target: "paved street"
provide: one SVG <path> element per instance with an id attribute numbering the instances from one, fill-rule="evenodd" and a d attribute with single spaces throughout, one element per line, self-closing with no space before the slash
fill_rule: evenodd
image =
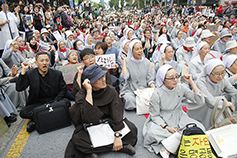
<path id="1" fill-rule="evenodd" d="M 24 129 L 27 123 L 25 120 L 21 120 L 18 116 L 18 122 L 12 125 L 8 132 L 2 137 L 6 137 L 7 134 L 9 135 L 14 129 L 16 130 L 15 134 L 11 134 L 14 136 L 10 140 L 9 144 L 4 146 L 4 142 L 7 143 L 6 139 L 0 139 L 1 148 L 1 158 L 9 157 L 10 158 L 14 157 L 27 158 L 63 158 L 66 146 L 71 137 L 74 130 L 74 126 L 72 125 L 66 128 L 61 129 L 51 132 L 43 134 L 38 134 L 37 131 L 33 131 L 30 135 Z M 144 115 L 138 116 L 135 113 L 135 111 L 130 112 L 124 111 L 124 115 L 136 125 L 138 129 L 138 141 L 135 147 L 136 153 L 133 157 L 126 154 L 112 152 L 103 154 L 99 154 L 99 158 L 127 158 L 131 157 L 138 158 L 149 158 L 160 157 L 152 153 L 150 153 L 143 147 L 142 130 L 143 125 L 146 119 Z"/>

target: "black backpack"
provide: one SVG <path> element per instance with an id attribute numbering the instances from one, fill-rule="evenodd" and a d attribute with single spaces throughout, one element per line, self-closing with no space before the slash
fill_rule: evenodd
<path id="1" fill-rule="evenodd" d="M 189 125 L 188 123 L 182 133 L 182 136 L 181 141 L 183 138 L 183 136 L 200 135 L 206 135 L 205 133 L 201 128 L 197 127 L 198 126 L 194 123 L 190 123 Z M 210 143 L 209 143 L 213 154 L 217 157 L 217 155 L 212 147 Z M 177 158 L 182 158 L 182 156 L 178 157 L 178 152 L 180 151 L 180 147 L 179 147 L 176 157 Z M 184 157 L 186 158 L 185 155 Z"/>

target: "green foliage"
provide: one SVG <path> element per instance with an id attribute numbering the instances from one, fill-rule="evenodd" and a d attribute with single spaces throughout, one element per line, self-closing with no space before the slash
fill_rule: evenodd
<path id="1" fill-rule="evenodd" d="M 93 9 L 98 8 L 96 9 L 103 8 L 104 10 L 105 6 L 99 3 L 93 2 L 92 1 L 93 5 L 92 9 L 93 7 Z"/>
<path id="2" fill-rule="evenodd" d="M 117 0 L 110 0 L 109 3 L 110 8 L 116 7 L 115 8 L 116 10 L 119 9 L 119 1 Z"/>

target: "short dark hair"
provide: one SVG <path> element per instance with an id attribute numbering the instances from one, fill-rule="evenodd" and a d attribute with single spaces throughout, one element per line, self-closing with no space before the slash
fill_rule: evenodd
<path id="1" fill-rule="evenodd" d="M 80 57 L 83 62 L 83 58 L 84 56 L 92 54 L 95 55 L 95 53 L 92 49 L 88 48 L 86 48 L 82 50 L 80 54 Z"/>
<path id="2" fill-rule="evenodd" d="M 41 51 L 43 52 L 38 52 L 35 57 L 36 62 L 38 58 L 40 55 L 46 54 L 49 58 L 50 58 L 49 54 L 46 52 L 45 52 Z"/>
<path id="3" fill-rule="evenodd" d="M 97 42 L 95 46 L 95 49 L 99 47 L 104 51 L 104 55 L 105 54 L 108 48 L 106 43 L 104 42 Z"/>
<path id="4" fill-rule="evenodd" d="M 199 23 L 198 28 L 204 27 L 205 28 L 204 24 L 200 24 Z"/>
<path id="5" fill-rule="evenodd" d="M 103 32 L 107 27 L 108 30 L 108 26 L 103 26 L 102 29 Z"/>

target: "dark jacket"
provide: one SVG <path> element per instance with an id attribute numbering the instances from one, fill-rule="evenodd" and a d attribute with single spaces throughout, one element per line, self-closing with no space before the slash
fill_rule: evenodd
<path id="1" fill-rule="evenodd" d="M 70 26 L 70 25 L 68 21 L 67 22 L 66 14 L 63 10 L 60 14 L 62 27 L 64 28 L 68 28 L 69 30 Z"/>
<path id="2" fill-rule="evenodd" d="M 28 86 L 30 86 L 29 91 L 29 96 L 27 101 L 27 105 L 37 103 L 39 102 L 38 97 L 39 99 L 40 81 L 40 75 L 38 71 L 38 68 L 35 68 L 35 69 L 27 71 L 25 75 L 22 75 L 20 74 L 18 79 L 16 83 L 16 89 L 17 91 L 21 91 L 25 90 Z M 51 69 L 49 67 L 48 74 L 50 79 L 50 83 L 48 83 L 51 88 L 52 96 L 55 97 L 51 99 L 54 100 L 60 100 L 64 98 L 66 94 L 67 90 L 66 84 L 63 78 L 62 73 L 62 72 L 57 70 Z"/>

